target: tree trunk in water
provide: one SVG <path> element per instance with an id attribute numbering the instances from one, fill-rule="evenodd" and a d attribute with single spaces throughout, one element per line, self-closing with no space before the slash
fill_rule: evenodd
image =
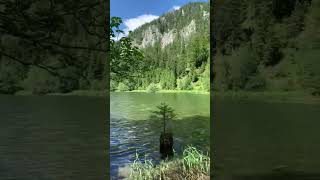
<path id="1" fill-rule="evenodd" d="M 173 157 L 173 138 L 172 133 L 161 133 L 160 140 L 160 149 L 161 159 L 164 159 Z"/>

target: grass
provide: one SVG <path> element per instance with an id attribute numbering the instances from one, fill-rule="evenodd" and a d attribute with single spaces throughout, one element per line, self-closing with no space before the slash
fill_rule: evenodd
<path id="1" fill-rule="evenodd" d="M 210 179 L 210 157 L 204 154 L 200 151 L 194 147 L 188 146 L 184 151 L 182 157 L 171 160 L 163 161 L 159 165 L 154 165 L 151 160 L 140 161 L 137 156 L 136 160 L 130 166 L 130 172 L 129 179 L 136 180 L 163 180 L 161 179 L 170 180 L 178 180 L 182 179 L 193 180 L 203 180 Z"/>

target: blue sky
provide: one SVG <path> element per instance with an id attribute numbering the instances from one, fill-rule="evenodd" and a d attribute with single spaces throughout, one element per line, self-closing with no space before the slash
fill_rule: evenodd
<path id="1" fill-rule="evenodd" d="M 130 30 L 132 31 L 143 24 L 151 21 L 157 18 L 166 12 L 178 9 L 182 6 L 190 2 L 208 2 L 208 0 L 110 0 L 110 13 L 111 17 L 114 16 L 121 17 L 125 23 L 121 27 L 126 33 Z"/>

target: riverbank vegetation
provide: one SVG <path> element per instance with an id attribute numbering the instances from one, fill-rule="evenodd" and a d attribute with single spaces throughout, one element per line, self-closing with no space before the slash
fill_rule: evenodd
<path id="1" fill-rule="evenodd" d="M 124 32 L 118 28 L 122 22 L 121 18 L 113 17 L 112 29 L 111 50 L 112 55 L 111 62 L 111 76 L 110 89 L 113 91 L 147 90 L 147 92 L 155 92 L 161 90 L 188 90 L 209 91 L 210 87 L 209 26 L 209 3 L 189 3 L 178 10 L 168 13 L 149 23 L 143 25 L 132 32 L 130 32 L 128 37 L 123 37 L 117 41 L 115 39 Z"/>
<path id="2" fill-rule="evenodd" d="M 213 74 L 214 80 L 212 87 L 213 91 L 223 92 L 227 91 L 268 92 L 293 92 L 300 91 L 315 96 L 320 96 L 320 48 L 319 44 L 320 40 L 319 32 L 320 26 L 320 2 L 313 0 L 267 0 L 262 2 L 253 0 L 245 1 L 217 0 L 214 7 L 212 36 L 216 44 L 214 47 L 214 70 Z"/>
<path id="3" fill-rule="evenodd" d="M 108 86 L 107 82 L 108 70 L 106 61 L 107 53 L 107 43 L 105 12 L 104 4 L 97 0 L 71 1 L 21 1 L 17 2 L 8 0 L 4 0 L 0 5 L 1 14 L 0 21 L 0 93 L 5 94 L 14 94 L 21 90 L 20 94 L 30 92 L 33 94 L 66 93 L 77 90 L 106 90 Z"/>
<path id="4" fill-rule="evenodd" d="M 131 164 L 130 168 L 130 172 L 129 179 L 137 180 L 144 179 L 159 179 L 178 180 L 182 179 L 195 180 L 210 180 L 210 159 L 209 155 L 204 154 L 200 151 L 194 147 L 190 146 L 183 151 L 183 155 L 174 159 L 160 162 L 160 164 L 156 165 L 150 160 L 146 160 L 142 161 L 137 157 L 135 161 Z"/>

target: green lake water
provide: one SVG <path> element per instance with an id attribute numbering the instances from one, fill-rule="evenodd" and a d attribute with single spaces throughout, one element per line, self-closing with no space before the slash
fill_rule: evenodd
<path id="1" fill-rule="evenodd" d="M 320 104 L 286 103 L 269 103 L 262 101 L 229 99 L 215 98 L 213 106 L 213 136 L 211 140 L 214 145 L 213 155 L 214 154 L 215 173 L 216 179 L 265 180 L 310 180 L 320 180 Z"/>
<path id="2" fill-rule="evenodd" d="M 73 179 L 84 179 L 89 180 L 106 179 L 107 145 L 107 129 L 106 98 L 46 96 L 41 97 L 31 96 L 12 96 L 0 95 L 0 179 L 20 180 L 38 180 Z"/>
<path id="3" fill-rule="evenodd" d="M 119 168 L 126 166 L 134 161 L 137 152 L 142 159 L 146 158 L 151 159 L 156 163 L 160 160 L 159 151 L 159 139 L 162 128 L 162 122 L 151 118 L 150 117 L 152 111 L 156 110 L 156 106 L 163 102 L 165 102 L 175 109 L 177 115 L 177 119 L 168 123 L 169 128 L 172 130 L 174 137 L 174 149 L 180 155 L 184 147 L 191 144 L 199 148 L 204 151 L 208 152 L 210 144 L 210 95 L 186 93 L 150 93 L 134 92 L 128 93 L 116 92 L 111 94 L 110 99 L 110 109 L 111 115 L 110 130 L 110 153 L 111 175 L 113 179 L 117 178 Z"/>

